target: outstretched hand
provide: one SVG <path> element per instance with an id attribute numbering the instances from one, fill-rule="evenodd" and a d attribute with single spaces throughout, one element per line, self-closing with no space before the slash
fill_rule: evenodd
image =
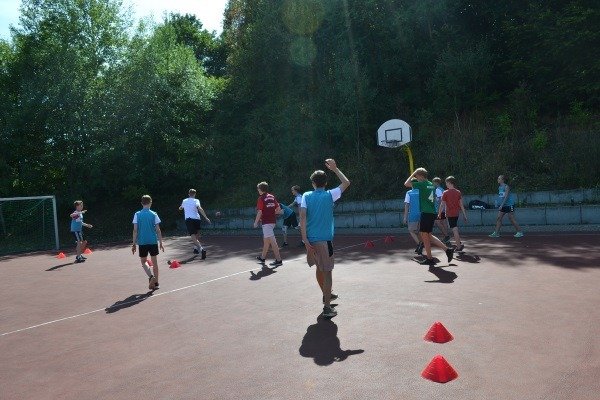
<path id="1" fill-rule="evenodd" d="M 331 170 L 334 171 L 337 169 L 337 165 L 334 159 L 326 159 L 325 162 L 326 167 Z"/>

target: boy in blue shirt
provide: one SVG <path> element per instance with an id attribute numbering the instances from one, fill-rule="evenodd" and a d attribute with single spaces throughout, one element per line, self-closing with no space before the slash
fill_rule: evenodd
<path id="1" fill-rule="evenodd" d="M 349 186 L 350 182 L 338 168 L 334 159 L 326 159 L 325 163 L 326 167 L 335 173 L 341 182 L 340 186 L 331 190 L 325 190 L 327 183 L 327 174 L 321 170 L 315 171 L 310 177 L 314 190 L 303 194 L 300 211 L 300 222 L 302 238 L 307 252 L 307 261 L 310 267 L 316 264 L 316 278 L 322 292 L 324 305 L 323 312 L 324 317 L 333 317 L 338 314 L 331 306 L 330 301 L 338 297 L 331 292 L 332 286 L 332 271 L 334 267 L 333 245 L 334 227 L 333 207 L 335 203 Z"/>
<path id="2" fill-rule="evenodd" d="M 420 240 L 419 223 L 421 215 L 419 201 L 419 189 L 412 189 L 406 192 L 405 200 L 404 215 L 403 222 L 408 225 L 408 230 L 410 235 L 417 244 L 415 251 L 415 253 L 422 255 L 423 247 L 423 242 Z"/>
<path id="3" fill-rule="evenodd" d="M 493 237 L 500 237 L 500 228 L 501 228 L 504 215 L 508 214 L 508 218 L 515 228 L 516 232 L 514 236 L 516 238 L 522 238 L 524 235 L 514 216 L 514 198 L 507 183 L 508 179 L 505 175 L 500 175 L 497 180 L 499 185 L 498 192 L 498 198 L 496 201 L 496 205 L 499 210 L 497 217 L 495 231 L 488 236 Z"/>
<path id="4" fill-rule="evenodd" d="M 284 240 L 282 246 L 283 247 L 288 246 L 287 239 L 287 234 L 288 228 L 297 228 L 298 224 L 295 212 L 288 206 L 280 202 L 280 206 L 282 210 L 283 223 L 282 228 Z"/>
<path id="5" fill-rule="evenodd" d="M 133 219 L 133 236 L 132 253 L 135 254 L 136 250 L 136 245 L 139 245 L 139 255 L 142 266 L 149 278 L 149 289 L 154 290 L 159 289 L 158 277 L 159 275 L 157 256 L 159 253 L 159 247 L 164 253 L 161 231 L 159 225 L 161 221 L 156 212 L 150 210 L 153 201 L 149 195 L 143 195 L 141 201 L 143 208 L 135 213 Z M 150 270 L 147 261 L 148 254 L 150 254 L 153 268 L 153 274 Z"/>
<path id="6" fill-rule="evenodd" d="M 76 256 L 75 263 L 80 263 L 85 261 L 86 259 L 82 254 L 87 244 L 87 241 L 85 241 L 82 231 L 83 227 L 90 228 L 94 227 L 90 224 L 83 223 L 83 215 L 88 211 L 83 209 L 83 201 L 77 199 L 74 203 L 75 211 L 70 214 L 71 220 L 71 224 L 70 229 L 74 236 L 76 240 Z"/>

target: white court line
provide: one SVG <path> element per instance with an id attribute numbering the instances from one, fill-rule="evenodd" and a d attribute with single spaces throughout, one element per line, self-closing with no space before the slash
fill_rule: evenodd
<path id="1" fill-rule="evenodd" d="M 117 308 L 125 306 L 129 304 L 140 302 L 140 300 L 132 300 L 128 302 L 121 303 L 117 306 L 111 307 L 104 307 L 91 311 L 42 323 L 0 334 L 0 337 L 29 330 L 63 321 L 72 319 L 96 313 L 112 308 Z M 190 285 L 151 295 L 147 298 L 148 300 L 154 298 L 188 289 L 221 280 L 256 270 L 260 268 L 254 268 L 247 270 L 238 272 L 228 275 L 216 278 Z M 366 241 L 358 244 L 348 246 L 337 249 L 336 251 L 338 251 L 347 249 L 367 244 Z M 306 258 L 306 254 L 289 260 L 286 260 L 286 263 L 300 260 Z M 376 239 L 371 242 L 376 242 L 384 239 Z"/>

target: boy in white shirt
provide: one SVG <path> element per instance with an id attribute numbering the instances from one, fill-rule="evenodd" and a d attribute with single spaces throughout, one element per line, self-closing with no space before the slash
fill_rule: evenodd
<path id="1" fill-rule="evenodd" d="M 183 210 L 184 212 L 186 227 L 192 241 L 194 248 L 193 253 L 197 254 L 201 253 L 201 258 L 206 259 L 206 251 L 202 246 L 199 240 L 199 233 L 201 226 L 201 220 L 200 213 L 210 225 L 211 221 L 207 216 L 201 205 L 199 200 L 195 198 L 196 194 L 196 189 L 190 189 L 188 193 L 189 197 L 183 200 L 178 210 Z"/>

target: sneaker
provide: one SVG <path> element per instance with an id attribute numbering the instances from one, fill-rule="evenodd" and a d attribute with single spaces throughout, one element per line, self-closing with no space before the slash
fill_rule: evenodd
<path id="1" fill-rule="evenodd" d="M 256 258 L 259 262 L 264 264 L 266 260 L 267 259 L 262 258 L 259 256 L 256 257 Z"/>
<path id="2" fill-rule="evenodd" d="M 523 232 L 519 231 L 520 232 L 516 232 L 514 236 L 516 238 L 520 238 L 524 236 Z"/>
<path id="3" fill-rule="evenodd" d="M 416 251 L 418 255 L 422 255 L 423 254 L 424 246 L 423 242 L 420 242 L 418 246 Z"/>
<path id="4" fill-rule="evenodd" d="M 200 253 L 198 249 L 196 248 L 194 248 L 193 253 L 194 254 L 199 254 Z"/>
<path id="5" fill-rule="evenodd" d="M 283 264 L 282 260 L 276 260 L 268 265 L 276 267 L 278 266 L 281 266 Z"/>
<path id="6" fill-rule="evenodd" d="M 87 257 L 86 257 L 82 255 L 80 255 L 80 259 L 87 260 Z"/>
<path id="7" fill-rule="evenodd" d="M 323 311 L 323 316 L 329 318 L 334 317 L 337 315 L 337 311 L 335 311 L 332 307 L 328 306 L 324 306 Z"/>
<path id="8" fill-rule="evenodd" d="M 207 254 L 206 250 L 202 249 L 201 254 L 201 258 L 202 260 L 206 259 L 206 254 Z"/>
<path id="9" fill-rule="evenodd" d="M 74 262 L 76 263 L 80 263 L 85 262 L 85 259 L 79 258 L 77 256 Z"/>
<path id="10" fill-rule="evenodd" d="M 455 249 L 453 248 L 448 248 L 445 253 L 446 253 L 448 260 L 448 262 L 451 262 L 454 256 L 454 253 Z"/>
<path id="11" fill-rule="evenodd" d="M 158 281 L 156 281 L 154 287 L 155 291 L 156 290 L 160 288 L 159 285 Z"/>
<path id="12" fill-rule="evenodd" d="M 338 299 L 338 295 L 337 295 L 333 293 L 331 293 L 330 300 L 331 301 L 337 300 Z M 325 298 L 323 295 L 323 303 L 325 303 Z"/>
<path id="13" fill-rule="evenodd" d="M 150 290 L 154 290 L 156 286 L 157 282 L 156 283 L 156 278 L 154 276 L 150 276 L 152 277 L 149 277 L 149 286 L 148 286 Z"/>
<path id="14" fill-rule="evenodd" d="M 424 265 L 428 265 L 432 266 L 435 265 L 435 261 L 433 259 L 429 259 L 427 258 L 419 262 L 419 264 Z"/>
<path id="15" fill-rule="evenodd" d="M 282 247 L 284 247 L 288 246 L 288 243 L 287 242 L 283 242 Z"/>
<path id="16" fill-rule="evenodd" d="M 456 253 L 457 252 L 460 252 L 464 250 L 464 244 L 461 244 L 459 247 L 455 248 Z"/>
<path id="17" fill-rule="evenodd" d="M 495 232 L 492 232 L 489 236 L 489 237 L 496 238 L 500 237 L 500 234 L 494 231 Z"/>

